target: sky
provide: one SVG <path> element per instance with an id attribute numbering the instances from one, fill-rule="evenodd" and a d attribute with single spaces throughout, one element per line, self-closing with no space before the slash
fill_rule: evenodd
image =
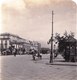
<path id="1" fill-rule="evenodd" d="M 0 33 L 5 32 L 6 32 L 18 35 L 23 38 L 36 41 L 40 41 L 42 44 L 42 46 L 47 46 L 47 41 L 50 39 L 52 26 L 52 9 L 54 12 L 53 20 L 54 34 L 57 33 L 55 32 L 62 34 L 66 31 L 69 33 L 71 31 L 75 33 L 75 37 L 77 36 L 76 33 L 76 23 L 77 25 L 76 20 L 77 16 L 75 15 L 77 15 L 76 10 L 77 6 L 76 3 L 71 0 L 9 0 L 5 1 L 7 0 L 2 0 L 1 4 L 0 6 L 2 15 L 0 16 L 1 18 L 2 24 L 0 24 Z"/>

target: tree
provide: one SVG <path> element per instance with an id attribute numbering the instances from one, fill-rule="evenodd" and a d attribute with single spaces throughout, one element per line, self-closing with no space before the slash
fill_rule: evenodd
<path id="1" fill-rule="evenodd" d="M 74 38 L 74 34 L 75 33 L 71 32 L 68 34 L 66 30 L 63 35 L 62 37 L 59 33 L 57 33 L 55 34 L 54 39 L 55 44 L 58 43 L 58 50 L 60 53 L 64 51 L 65 47 L 66 46 L 64 42 L 70 39 Z M 52 39 L 52 36 L 49 40 L 48 44 L 50 44 Z"/>

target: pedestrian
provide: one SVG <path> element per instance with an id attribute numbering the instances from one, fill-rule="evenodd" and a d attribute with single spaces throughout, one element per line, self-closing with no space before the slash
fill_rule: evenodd
<path id="1" fill-rule="evenodd" d="M 17 51 L 16 47 L 15 49 L 14 47 L 13 53 L 16 58 Z"/>
<path id="2" fill-rule="evenodd" d="M 35 58 L 36 54 L 34 49 L 32 49 L 31 52 L 33 60 L 35 60 Z"/>
<path id="3" fill-rule="evenodd" d="M 10 53 L 11 55 L 12 53 L 12 46 L 9 47 Z"/>
<path id="4" fill-rule="evenodd" d="M 40 59 L 42 59 L 42 54 L 39 52 L 37 52 L 37 57 Z"/>

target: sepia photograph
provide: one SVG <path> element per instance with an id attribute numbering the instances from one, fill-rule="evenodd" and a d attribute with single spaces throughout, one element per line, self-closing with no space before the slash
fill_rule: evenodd
<path id="1" fill-rule="evenodd" d="M 77 3 L 73 1 L 76 1 L 77 0 L 0 0 L 0 80 L 77 80 Z"/>

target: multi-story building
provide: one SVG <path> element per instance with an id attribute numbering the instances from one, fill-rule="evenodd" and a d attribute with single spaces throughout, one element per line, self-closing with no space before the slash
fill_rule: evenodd
<path id="1" fill-rule="evenodd" d="M 4 33 L 0 34 L 0 52 L 2 53 L 3 50 L 7 49 L 11 46 L 13 46 L 18 49 L 21 48 L 25 48 L 26 51 L 29 51 L 31 48 L 35 48 L 36 50 L 40 49 L 41 45 L 41 44 L 35 41 L 29 41 L 31 40 L 24 39 L 16 35 L 11 34 L 7 33 Z"/>

